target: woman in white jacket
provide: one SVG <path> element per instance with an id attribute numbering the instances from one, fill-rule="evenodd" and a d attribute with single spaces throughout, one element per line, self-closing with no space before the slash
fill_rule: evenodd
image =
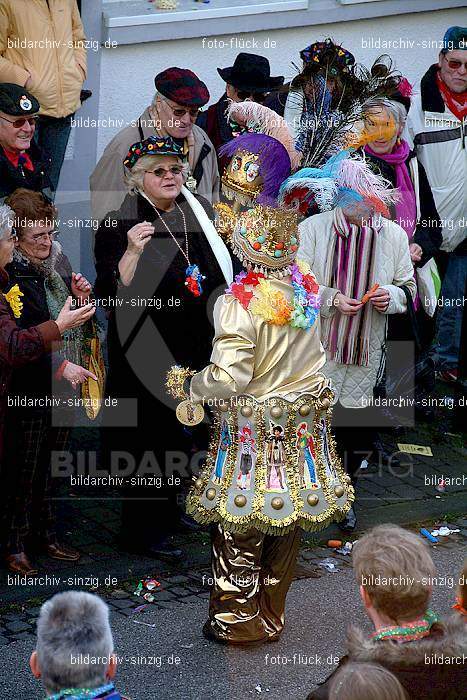
<path id="1" fill-rule="evenodd" d="M 406 298 L 402 285 L 406 286 L 414 298 L 416 290 L 407 236 L 399 224 L 375 215 L 370 203 L 364 203 L 356 203 L 312 216 L 300 224 L 301 243 L 298 255 L 310 264 L 320 285 L 322 326 L 321 339 L 326 352 L 327 361 L 322 371 L 331 379 L 336 398 L 336 436 L 344 455 L 348 473 L 353 476 L 365 455 L 372 451 L 374 412 L 371 407 L 373 389 L 384 369 L 387 315 L 406 312 Z M 354 529 L 356 520 L 354 513 L 349 513 L 347 520 L 348 529 Z M 366 303 L 362 303 L 362 297 L 377 285 Z"/>

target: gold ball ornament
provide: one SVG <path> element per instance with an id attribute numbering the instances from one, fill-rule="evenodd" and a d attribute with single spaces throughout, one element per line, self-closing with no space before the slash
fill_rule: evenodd
<path id="1" fill-rule="evenodd" d="M 284 502 L 282 498 L 280 497 L 274 497 L 271 501 L 271 505 L 273 509 L 278 510 L 282 509 L 283 505 L 284 507 Z"/>
<path id="2" fill-rule="evenodd" d="M 194 485 L 195 489 L 199 490 L 203 488 L 204 484 L 202 479 L 201 478 L 197 478 L 194 482 Z"/>
<path id="3" fill-rule="evenodd" d="M 309 415 L 309 414 L 311 410 L 311 406 L 308 404 L 303 404 L 299 409 L 299 414 L 304 417 Z"/>
<path id="4" fill-rule="evenodd" d="M 344 494 L 344 488 L 340 485 L 339 485 L 334 488 L 334 492 L 336 496 L 337 497 L 339 498 L 343 496 Z"/>
<path id="5" fill-rule="evenodd" d="M 323 410 L 327 410 L 329 409 L 331 405 L 331 400 L 327 397 L 323 397 L 325 398 L 321 399 L 320 406 Z"/>
<path id="6" fill-rule="evenodd" d="M 350 484 L 352 480 L 350 475 L 346 474 L 344 476 L 344 481 L 349 484 Z"/>
<path id="7" fill-rule="evenodd" d="M 246 505 L 247 501 L 246 497 L 243 495 L 238 495 L 234 497 L 234 502 L 237 507 L 243 507 Z"/>
<path id="8" fill-rule="evenodd" d="M 308 505 L 312 506 L 312 507 L 317 505 L 319 501 L 319 497 L 317 495 L 313 494 L 309 494 L 307 497 L 307 501 Z"/>
<path id="9" fill-rule="evenodd" d="M 278 419 L 279 418 L 283 415 L 283 411 L 281 407 L 279 406 L 273 406 L 270 411 L 271 415 L 274 419 Z"/>
<path id="10" fill-rule="evenodd" d="M 241 409 L 241 415 L 245 417 L 251 417 L 253 412 L 253 410 L 251 406 L 243 406 Z"/>
<path id="11" fill-rule="evenodd" d="M 217 492 L 215 488 L 208 488 L 206 492 L 206 498 L 211 501 L 215 499 Z"/>

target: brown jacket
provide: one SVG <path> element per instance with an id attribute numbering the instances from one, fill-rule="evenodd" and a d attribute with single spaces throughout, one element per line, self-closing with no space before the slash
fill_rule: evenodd
<path id="1" fill-rule="evenodd" d="M 106 147 L 90 178 L 91 202 L 92 218 L 101 222 L 110 211 L 118 211 L 128 191 L 124 179 L 124 169 L 123 162 L 131 145 L 155 134 L 148 108 L 140 117 L 118 132 Z M 195 165 L 193 174 L 198 183 L 197 194 L 206 198 L 209 202 L 214 203 L 219 200 L 219 176 L 216 152 L 209 138 L 201 128 L 194 124 L 193 128 L 194 144 L 194 159 Z"/>
<path id="2" fill-rule="evenodd" d="M 39 100 L 41 107 L 40 114 L 58 118 L 67 116 L 75 112 L 80 106 L 80 93 L 86 74 L 86 59 L 85 36 L 76 0 L 0 0 L 0 82 L 8 82 L 24 86 L 31 74 L 32 80 L 27 89 Z"/>
<path id="3" fill-rule="evenodd" d="M 53 344 L 61 343 L 61 337 L 58 327 L 54 321 L 50 321 L 22 330 L 16 324 L 10 305 L 6 300 L 2 291 L 0 291 L 0 464 L 3 450 L 3 430 L 5 422 L 5 415 L 7 408 L 7 398 L 13 370 L 39 358 L 42 354 L 51 350 Z M 9 287 L 7 273 L 0 267 L 0 290 L 8 291 Z"/>
<path id="4" fill-rule="evenodd" d="M 353 626 L 349 631 L 347 640 L 348 654 L 340 660 L 338 668 L 349 662 L 368 662 L 382 665 L 395 675 L 404 688 L 410 700 L 462 700 L 466 698 L 467 678 L 467 627 L 461 615 L 451 615 L 445 622 L 435 624 L 431 629 L 429 636 L 418 640 L 400 644 L 389 640 L 379 641 L 369 638 L 359 629 Z M 321 685 L 308 695 L 307 700 L 325 700 L 329 698 L 330 688 L 337 669 Z"/>

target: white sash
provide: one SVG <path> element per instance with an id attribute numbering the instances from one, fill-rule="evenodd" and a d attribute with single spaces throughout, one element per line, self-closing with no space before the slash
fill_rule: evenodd
<path id="1" fill-rule="evenodd" d="M 214 226 L 203 207 L 192 193 L 183 185 L 181 191 L 190 206 L 198 221 L 215 256 L 227 283 L 229 286 L 233 281 L 233 270 L 232 261 L 228 250 L 222 239 L 217 232 Z"/>

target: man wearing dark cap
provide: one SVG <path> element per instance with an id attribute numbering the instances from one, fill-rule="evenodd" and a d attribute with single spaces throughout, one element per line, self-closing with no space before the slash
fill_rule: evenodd
<path id="1" fill-rule="evenodd" d="M 318 74 L 326 77 L 326 88 L 331 96 L 337 103 L 342 92 L 342 85 L 346 80 L 355 62 L 354 55 L 328 37 L 323 41 L 314 42 L 300 51 L 300 57 L 302 61 L 302 71 L 287 84 L 269 96 L 266 105 L 285 118 L 291 131 L 295 135 L 302 117 L 307 114 L 311 117 L 312 105 L 316 100 L 310 97 L 315 90 L 314 83 Z"/>
<path id="2" fill-rule="evenodd" d="M 284 80 L 284 76 L 271 77 L 269 61 L 263 56 L 247 53 L 238 53 L 233 66 L 217 70 L 219 74 L 226 84 L 226 90 L 218 102 L 210 106 L 207 111 L 200 114 L 197 123 L 208 135 L 217 150 L 225 143 L 233 138 L 232 128 L 225 115 L 228 104 L 228 99 L 239 102 L 249 99 L 262 104 L 271 90 L 275 90 L 282 85 Z"/>
<path id="3" fill-rule="evenodd" d="M 186 184 L 193 192 L 203 196 L 211 202 L 217 202 L 219 198 L 219 177 L 216 154 L 213 145 L 203 130 L 195 124 L 200 108 L 209 101 L 209 92 L 205 84 L 190 70 L 172 67 L 156 75 L 155 80 L 156 93 L 152 103 L 137 120 L 117 133 L 105 149 L 90 178 L 92 217 L 100 221 L 110 212 L 119 208 L 127 192 L 124 180 L 124 169 L 123 162 L 131 145 L 152 136 L 171 136 L 182 146 L 185 157 L 190 169 L 190 175 Z"/>
<path id="4" fill-rule="evenodd" d="M 46 165 L 37 146 L 33 141 L 37 117 L 40 107 L 39 103 L 36 98 L 19 85 L 8 83 L 0 83 L 0 199 L 4 198 L 20 187 L 44 192 L 50 196 L 51 192 L 51 187 Z"/>
<path id="5" fill-rule="evenodd" d="M 467 27 L 453 26 L 446 31 L 437 62 L 430 67 L 421 80 L 408 115 L 407 124 L 407 140 L 412 143 L 417 156 L 425 169 L 443 227 L 442 255 L 437 261 L 445 270 L 437 316 L 437 343 L 435 359 L 441 377 L 444 381 L 455 383 L 460 379 L 459 372 L 462 320 L 465 313 L 464 292 L 467 281 L 467 187 Z"/>

